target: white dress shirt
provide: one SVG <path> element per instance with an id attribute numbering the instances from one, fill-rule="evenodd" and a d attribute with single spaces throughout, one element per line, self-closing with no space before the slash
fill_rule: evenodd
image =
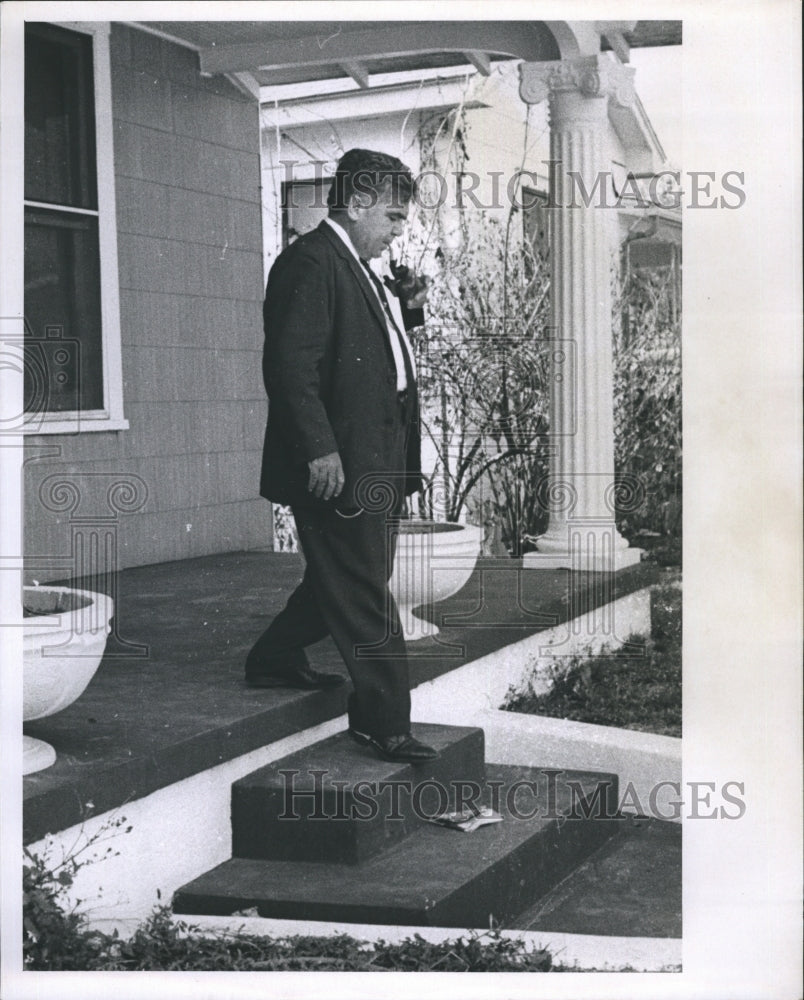
<path id="1" fill-rule="evenodd" d="M 404 350 L 407 354 L 414 376 L 416 372 L 415 362 L 411 345 L 405 332 L 400 303 L 396 295 L 386 293 L 385 300 L 391 312 L 394 322 L 389 321 L 381 299 L 380 304 L 386 317 L 386 324 L 393 355 L 397 378 L 397 391 L 404 391 L 407 387 L 407 379 L 404 358 L 401 352 Z M 362 268 L 363 264 L 351 240 L 345 230 L 330 217 L 326 217 L 325 221 L 347 247 Z M 369 278 L 370 284 L 375 295 L 380 299 L 380 293 Z M 383 282 L 383 275 L 372 268 L 379 281 Z"/>

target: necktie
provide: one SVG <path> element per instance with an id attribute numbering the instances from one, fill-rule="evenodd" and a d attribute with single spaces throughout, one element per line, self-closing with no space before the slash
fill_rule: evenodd
<path id="1" fill-rule="evenodd" d="M 415 378 L 411 360 L 405 339 L 401 333 L 389 305 L 383 284 L 371 268 L 366 260 L 361 258 L 361 263 L 375 288 L 385 312 L 389 326 L 389 334 L 392 329 L 397 340 L 404 366 L 407 388 L 411 388 Z"/>

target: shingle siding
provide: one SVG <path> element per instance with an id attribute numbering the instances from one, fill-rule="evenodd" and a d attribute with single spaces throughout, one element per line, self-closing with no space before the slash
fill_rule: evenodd
<path id="1" fill-rule="evenodd" d="M 84 513 L 102 518 L 109 480 L 137 477 L 147 485 L 148 499 L 137 513 L 117 516 L 119 568 L 217 552 L 271 545 L 270 507 L 258 497 L 259 465 L 266 410 L 260 372 L 262 343 L 261 310 L 263 273 L 257 106 L 224 80 L 201 78 L 192 52 L 127 26 L 112 24 L 111 45 L 124 407 L 130 430 L 30 438 L 32 458 L 38 445 L 59 452 L 26 464 L 26 552 L 39 556 L 62 557 L 51 572 L 40 563 L 28 574 L 42 580 L 65 576 L 63 557 L 70 555 L 70 514 L 49 511 L 39 498 L 39 484 L 56 473 L 74 479 L 83 493 Z"/>

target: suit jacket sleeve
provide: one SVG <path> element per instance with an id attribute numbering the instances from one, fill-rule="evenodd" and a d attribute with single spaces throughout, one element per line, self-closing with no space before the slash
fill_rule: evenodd
<path id="1" fill-rule="evenodd" d="M 334 350 L 332 307 L 333 288 L 325 261 L 311 252 L 288 253 L 288 259 L 277 262 L 270 274 L 264 306 L 265 346 L 263 361 L 263 375 L 271 406 L 279 409 L 290 434 L 297 457 L 304 462 L 338 451 L 338 446 L 325 407 L 323 378 Z"/>

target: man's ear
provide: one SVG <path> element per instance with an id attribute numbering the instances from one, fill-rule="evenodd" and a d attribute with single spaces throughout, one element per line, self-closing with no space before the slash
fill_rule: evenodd
<path id="1" fill-rule="evenodd" d="M 359 220 L 364 213 L 366 206 L 366 197 L 357 192 L 353 192 L 350 197 L 347 204 L 346 210 L 348 218 L 353 221 Z"/>

